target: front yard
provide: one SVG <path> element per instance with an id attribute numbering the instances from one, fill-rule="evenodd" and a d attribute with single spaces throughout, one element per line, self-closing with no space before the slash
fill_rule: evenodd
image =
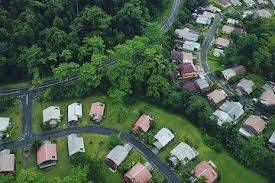
<path id="1" fill-rule="evenodd" d="M 22 127 L 21 122 L 22 118 L 21 111 L 22 107 L 20 102 L 18 101 L 16 101 L 15 106 L 8 109 L 8 110 L 1 112 L 0 113 L 0 117 L 5 117 L 10 118 L 10 123 L 11 123 L 9 127 L 7 133 L 11 136 L 5 140 L 8 140 L 15 139 L 19 137 L 20 136 Z"/>

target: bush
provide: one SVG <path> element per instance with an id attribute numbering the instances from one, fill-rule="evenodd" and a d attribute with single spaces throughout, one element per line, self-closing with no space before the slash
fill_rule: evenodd
<path id="1" fill-rule="evenodd" d="M 217 152 L 221 152 L 223 151 L 223 147 L 221 143 L 220 145 L 220 142 L 215 138 L 211 137 L 206 134 L 203 135 L 203 140 L 206 145 L 207 145 L 215 151 Z"/>
<path id="2" fill-rule="evenodd" d="M 16 98 L 14 97 L 10 97 L 6 96 L 4 97 L 0 97 L 0 111 L 4 111 L 11 107 L 13 107 L 15 104 Z"/>
<path id="3" fill-rule="evenodd" d="M 116 146 L 122 144 L 122 142 L 119 136 L 117 135 L 111 135 L 109 138 L 108 147 L 110 151 L 112 149 Z"/>

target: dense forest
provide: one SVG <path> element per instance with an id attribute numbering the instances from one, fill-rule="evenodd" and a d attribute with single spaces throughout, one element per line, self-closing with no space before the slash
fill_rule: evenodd
<path id="1" fill-rule="evenodd" d="M 241 36 L 233 35 L 231 36 L 233 40 L 236 44 L 232 44 L 225 50 L 225 54 L 224 63 L 228 65 L 239 64 L 245 65 L 249 70 L 250 72 L 258 74 L 266 77 L 271 80 L 275 80 L 275 26 L 274 28 L 275 22 L 275 15 L 271 18 L 267 19 L 256 19 L 251 17 L 244 19 L 244 26 L 247 32 L 248 33 Z"/>
<path id="2" fill-rule="evenodd" d="M 6 82 L 27 79 L 36 79 L 47 76 L 51 74 L 51 69 L 56 67 L 61 63 L 74 62 L 80 64 L 89 61 L 92 54 L 87 46 L 92 36 L 100 36 L 104 42 L 106 47 L 110 48 L 136 35 L 141 34 L 149 21 L 158 16 L 167 5 L 167 0 L 93 0 L 42 0 L 38 1 L 34 0 L 10 0 L 8 1 L 0 1 L 0 82 Z"/>

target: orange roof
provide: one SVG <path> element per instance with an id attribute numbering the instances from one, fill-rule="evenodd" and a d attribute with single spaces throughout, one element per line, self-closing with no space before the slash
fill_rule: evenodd
<path id="1" fill-rule="evenodd" d="M 124 177 L 129 179 L 130 180 L 132 181 L 130 182 L 137 183 L 146 183 L 150 181 L 148 180 L 150 180 L 152 176 L 148 169 L 143 165 L 141 163 L 137 163 L 136 165 L 132 167 L 129 171 L 124 174 Z"/>
<path id="2" fill-rule="evenodd" d="M 40 147 L 37 152 L 37 165 L 39 165 L 44 162 L 52 160 L 57 160 L 57 155 L 56 144 L 53 144 L 47 143 L 40 146 Z"/>
<path id="3" fill-rule="evenodd" d="M 140 116 L 140 117 L 134 125 L 133 128 L 133 130 L 137 130 L 141 129 L 145 132 L 147 132 L 148 131 L 150 127 L 150 123 L 152 119 L 149 115 L 142 114 L 144 115 Z"/>
<path id="4" fill-rule="evenodd" d="M 217 173 L 211 165 L 205 161 L 200 162 L 193 170 L 193 174 L 194 173 L 196 177 L 201 178 L 199 177 L 204 177 L 206 179 L 206 183 L 212 183 L 216 181 L 218 177 L 218 174 Z"/>
<path id="5" fill-rule="evenodd" d="M 100 102 L 95 102 L 97 103 L 92 103 L 90 110 L 90 113 L 88 113 L 92 116 L 93 115 L 98 115 L 103 116 L 105 107 L 105 104 L 104 104 Z"/>

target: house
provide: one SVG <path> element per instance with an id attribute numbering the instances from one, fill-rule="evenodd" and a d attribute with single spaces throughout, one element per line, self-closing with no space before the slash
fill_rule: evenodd
<path id="1" fill-rule="evenodd" d="M 225 112 L 220 110 L 216 110 L 213 114 L 213 116 L 217 119 L 217 123 L 220 127 L 221 126 L 225 123 L 229 123 L 233 122 L 233 120 L 229 115 L 229 114 Z"/>
<path id="2" fill-rule="evenodd" d="M 219 48 L 224 48 L 228 46 L 229 46 L 230 42 L 231 41 L 225 38 L 219 37 L 218 37 L 215 42 L 216 46 Z"/>
<path id="3" fill-rule="evenodd" d="M 179 39 L 183 39 L 184 40 L 193 42 L 197 42 L 199 38 L 199 33 L 197 31 L 190 29 L 186 27 L 186 28 L 181 29 L 177 29 L 176 28 L 175 33 Z"/>
<path id="4" fill-rule="evenodd" d="M 275 95 L 273 91 L 271 90 L 267 90 L 263 92 L 260 98 L 260 102 L 265 105 L 267 106 L 271 106 L 275 105 Z"/>
<path id="5" fill-rule="evenodd" d="M 253 91 L 254 84 L 251 80 L 245 79 L 243 79 L 235 86 L 243 92 L 243 93 L 248 95 L 252 93 Z"/>
<path id="6" fill-rule="evenodd" d="M 257 0 L 257 3 L 260 5 L 268 5 L 269 4 L 267 0 Z"/>
<path id="7" fill-rule="evenodd" d="M 196 50 L 199 50 L 200 48 L 200 44 L 195 42 L 185 41 L 182 46 L 182 49 L 186 51 L 193 52 Z"/>
<path id="8" fill-rule="evenodd" d="M 213 162 L 211 161 L 205 162 L 207 161 L 202 161 L 192 170 L 193 174 L 198 178 L 204 178 L 206 183 L 215 183 L 217 181 L 218 177 L 218 172 L 215 170 L 217 169 Z"/>
<path id="9" fill-rule="evenodd" d="M 245 10 L 243 13 L 242 18 L 247 18 L 245 17 L 252 16 L 253 15 L 253 11 L 249 10 Z"/>
<path id="10" fill-rule="evenodd" d="M 132 148 L 129 144 L 125 144 L 123 145 L 118 145 L 113 148 L 106 157 L 105 160 L 106 164 L 114 171 L 118 170 L 117 169 L 124 160 L 125 160 Z"/>
<path id="11" fill-rule="evenodd" d="M 6 149 L 0 152 L 0 173 L 7 174 L 14 172 L 15 168 L 15 155 L 10 153 L 10 150 Z"/>
<path id="12" fill-rule="evenodd" d="M 193 92 L 198 91 L 197 88 L 196 83 L 192 80 L 187 80 L 185 81 L 180 84 L 182 88 L 187 90 L 190 91 L 195 91 Z"/>
<path id="13" fill-rule="evenodd" d="M 230 1 L 231 0 L 219 0 L 219 4 L 224 8 L 227 8 L 231 6 L 232 5 Z"/>
<path id="14" fill-rule="evenodd" d="M 213 13 L 220 12 L 222 12 L 220 11 L 222 10 L 217 7 L 211 4 L 207 6 L 206 5 L 205 10 Z"/>
<path id="15" fill-rule="evenodd" d="M 82 152 L 82 153 L 85 152 L 84 142 L 83 138 L 79 136 L 76 134 L 71 134 L 67 136 L 68 144 L 68 148 L 69 156 L 71 156 L 77 153 Z"/>
<path id="16" fill-rule="evenodd" d="M 189 145 L 183 142 L 182 142 L 176 146 L 170 153 L 169 161 L 171 162 L 174 167 L 176 167 L 179 162 L 184 165 L 188 162 L 192 160 L 193 159 L 198 156 L 198 152 L 193 148 Z"/>
<path id="17" fill-rule="evenodd" d="M 232 25 L 236 25 L 240 24 L 240 21 L 235 19 L 229 18 L 227 20 L 227 24 Z"/>
<path id="18" fill-rule="evenodd" d="M 148 115 L 142 114 L 144 115 L 141 115 L 139 119 L 137 121 L 133 126 L 132 130 L 135 131 L 140 131 L 147 132 L 149 130 L 151 123 L 153 119 Z"/>
<path id="19" fill-rule="evenodd" d="M 96 103 L 92 103 L 91 106 L 89 114 L 94 121 L 99 122 L 101 121 L 104 115 L 105 104 L 104 104 L 100 102 L 94 102 Z"/>
<path id="20" fill-rule="evenodd" d="M 129 183 L 145 183 L 149 182 L 149 181 L 152 177 L 151 173 L 150 172 L 147 167 L 141 164 L 142 163 L 138 163 L 134 165 L 129 171 L 124 174 L 124 182 Z"/>
<path id="21" fill-rule="evenodd" d="M 222 28 L 222 32 L 228 34 L 232 33 L 234 31 L 234 27 L 226 25 L 225 24 Z"/>
<path id="22" fill-rule="evenodd" d="M 56 144 L 52 143 L 48 141 L 45 141 L 43 145 L 41 145 L 37 151 L 37 164 L 40 169 L 42 168 L 46 168 L 51 166 L 56 165 L 58 159 L 57 158 L 57 149 Z"/>
<path id="23" fill-rule="evenodd" d="M 260 9 L 262 10 L 257 10 L 255 11 L 255 15 L 256 17 L 265 18 L 270 18 L 272 16 L 270 12 L 269 11 L 265 9 Z"/>
<path id="24" fill-rule="evenodd" d="M 227 98 L 227 95 L 224 90 L 220 89 L 218 89 L 213 91 L 207 95 L 208 99 L 215 104 L 218 104 L 223 101 Z"/>
<path id="25" fill-rule="evenodd" d="M 43 123 L 46 124 L 44 123 L 49 123 L 50 127 L 52 127 L 52 128 L 57 126 L 57 123 L 61 121 L 61 116 L 60 109 L 59 107 L 51 106 L 43 110 Z"/>
<path id="26" fill-rule="evenodd" d="M 274 131 L 269 139 L 268 144 L 271 150 L 272 149 L 274 152 L 275 150 L 275 131 Z"/>
<path id="27" fill-rule="evenodd" d="M 196 22 L 197 23 L 204 25 L 210 25 L 212 21 L 211 18 L 208 18 L 204 16 L 201 15 L 197 17 Z"/>
<path id="28" fill-rule="evenodd" d="M 245 4 L 249 7 L 251 7 L 255 5 L 255 2 L 252 0 L 244 0 Z"/>
<path id="29" fill-rule="evenodd" d="M 186 62 L 193 63 L 193 54 L 188 52 L 180 51 L 172 51 L 171 54 L 171 60 L 175 61 L 177 63 L 182 63 Z"/>
<path id="30" fill-rule="evenodd" d="M 68 122 L 77 122 L 79 118 L 83 117 L 82 116 L 82 104 L 80 103 L 73 103 L 69 105 L 68 106 Z"/>
<path id="31" fill-rule="evenodd" d="M 200 79 L 195 80 L 197 87 L 202 91 L 207 91 L 209 89 L 209 85 L 206 79 L 204 79 L 200 78 Z"/>
<path id="32" fill-rule="evenodd" d="M 230 68 L 228 69 L 227 69 L 223 71 L 222 72 L 223 77 L 227 80 L 228 80 L 233 77 L 236 76 L 236 71 L 235 73 L 234 69 Z"/>
<path id="33" fill-rule="evenodd" d="M 155 147 L 159 150 L 166 146 L 168 143 L 174 139 L 174 136 L 170 130 L 166 128 L 162 128 L 162 129 L 158 131 L 156 135 L 153 137 L 157 140 L 156 141 L 154 144 Z"/>
<path id="34" fill-rule="evenodd" d="M 181 65 L 180 63 L 179 70 L 181 75 L 183 79 L 185 79 L 196 78 L 198 75 L 198 70 L 194 64 L 192 63 L 182 63 Z"/>
<path id="35" fill-rule="evenodd" d="M 241 134 L 247 137 L 258 136 L 265 128 L 267 124 L 261 117 L 253 115 L 250 115 L 243 125 L 241 127 L 239 131 Z"/>
<path id="36" fill-rule="evenodd" d="M 233 5 L 236 6 L 241 6 L 243 4 L 238 0 L 230 0 Z"/>
<path id="37" fill-rule="evenodd" d="M 209 19 L 216 17 L 215 16 L 215 14 L 211 12 L 207 11 L 204 11 L 202 15 L 203 16 L 208 18 Z"/>
<path id="38" fill-rule="evenodd" d="M 232 119 L 236 121 L 237 120 L 244 114 L 243 106 L 238 102 L 235 102 L 227 101 L 219 107 L 219 109 L 227 113 L 228 113 L 228 114 Z"/>
<path id="39" fill-rule="evenodd" d="M 234 33 L 240 35 L 243 33 L 243 29 L 240 28 L 227 25 L 224 25 L 222 29 L 222 32 L 228 34 Z"/>
<path id="40" fill-rule="evenodd" d="M 1 140 L 4 136 L 10 124 L 10 118 L 2 117 L 0 117 L 0 138 Z"/>
<path id="41" fill-rule="evenodd" d="M 213 53 L 214 56 L 217 57 L 224 56 L 224 50 L 218 48 L 214 48 Z"/>

